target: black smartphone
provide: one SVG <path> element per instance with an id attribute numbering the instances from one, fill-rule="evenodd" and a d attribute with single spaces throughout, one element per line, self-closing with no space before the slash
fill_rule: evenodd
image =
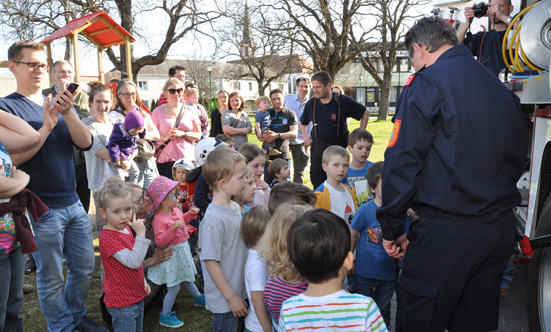
<path id="1" fill-rule="evenodd" d="M 77 90 L 80 84 L 73 82 L 69 84 L 66 89 L 72 94 L 74 95 Z M 57 102 L 60 106 L 61 104 L 60 102 L 56 100 L 56 104 Z"/>
<path id="2" fill-rule="evenodd" d="M 73 82 L 68 85 L 67 89 L 70 93 L 74 95 L 74 94 L 78 88 L 80 84 Z"/>

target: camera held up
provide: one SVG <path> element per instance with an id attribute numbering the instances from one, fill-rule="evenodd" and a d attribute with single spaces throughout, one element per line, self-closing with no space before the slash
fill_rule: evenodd
<path id="1" fill-rule="evenodd" d="M 484 4 L 486 3 L 483 2 L 481 2 L 477 4 L 474 4 L 472 8 L 474 11 L 474 15 L 476 18 L 480 18 L 486 15 L 487 12 L 489 8 L 490 7 Z"/>

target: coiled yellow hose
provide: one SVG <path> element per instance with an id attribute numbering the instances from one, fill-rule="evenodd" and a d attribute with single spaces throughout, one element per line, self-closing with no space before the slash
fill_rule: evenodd
<path id="1" fill-rule="evenodd" d="M 538 4 L 541 2 L 537 2 L 521 11 L 510 23 L 505 33 L 505 34 L 502 46 L 502 53 L 504 61 L 508 69 L 513 73 L 517 72 L 524 71 L 522 63 L 526 64 L 529 68 L 535 70 L 542 71 L 543 69 L 539 68 L 531 63 L 522 49 L 522 46 L 520 42 L 520 36 L 519 32 L 521 31 L 522 25 L 521 23 L 514 33 L 511 39 L 511 42 L 508 49 L 507 46 L 508 40 L 508 36 L 514 25 L 517 20 L 522 16 L 529 11 Z M 510 64 L 509 59 L 507 56 L 507 48 L 511 61 Z"/>

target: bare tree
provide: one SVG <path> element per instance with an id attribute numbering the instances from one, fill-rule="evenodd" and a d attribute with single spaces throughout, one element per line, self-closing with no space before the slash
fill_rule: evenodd
<path id="1" fill-rule="evenodd" d="M 207 67 L 208 64 L 212 64 L 212 62 L 202 55 L 195 51 L 187 60 L 183 61 L 183 65 L 186 69 L 186 75 L 187 79 L 197 86 L 200 94 L 199 98 L 199 102 L 207 109 L 210 107 L 209 103 L 210 99 L 210 86 L 209 75 Z M 216 90 L 216 86 L 214 89 Z"/>
<path id="2" fill-rule="evenodd" d="M 0 0 L 0 25 L 2 28 L 2 36 L 7 39 L 28 40 L 40 40 L 46 37 L 72 20 L 85 15 L 99 10 L 99 7 L 109 12 L 109 5 L 102 0 L 98 1 L 76 2 L 68 0 L 51 1 L 49 0 Z M 69 60 L 72 54 L 72 40 L 68 37 L 65 41 L 65 52 L 64 59 Z"/>
<path id="3" fill-rule="evenodd" d="M 414 10 L 419 6 L 428 2 L 424 0 L 374 0 L 370 2 L 370 8 L 368 13 L 358 15 L 355 19 L 355 26 L 351 31 L 350 38 L 351 44 L 357 54 L 363 67 L 373 78 L 381 89 L 378 117 L 379 120 L 387 120 L 388 111 L 390 102 L 390 94 L 392 86 L 392 72 L 397 62 L 396 54 L 400 46 L 406 31 L 408 23 L 412 23 L 415 18 L 420 16 L 419 12 Z M 365 22 L 373 22 L 373 25 L 366 29 L 360 29 L 360 27 L 365 26 Z M 382 65 L 382 78 L 378 68 L 377 61 L 380 61 Z M 357 33 L 358 30 L 362 32 Z"/>
<path id="4" fill-rule="evenodd" d="M 209 9 L 198 0 L 172 0 L 154 1 L 140 0 L 134 1 L 127 0 L 1 0 L 0 21 L 3 25 L 3 35 L 12 37 L 41 38 L 47 36 L 70 20 L 100 10 L 106 10 L 115 20 L 119 19 L 121 26 L 149 47 L 149 54 L 139 57 L 134 57 L 133 46 L 131 50 L 132 75 L 136 79 L 140 69 L 147 65 L 155 65 L 164 62 L 171 47 L 178 42 L 185 36 L 196 33 L 203 34 L 198 28 L 204 24 L 209 24 L 221 15 Z M 118 53 L 112 48 L 107 49 L 106 53 L 117 70 L 126 71 L 126 49 L 121 45 Z M 167 27 L 162 34 L 154 34 L 155 29 L 150 29 L 151 25 L 158 27 Z M 148 44 L 148 40 L 156 40 L 155 48 Z"/>
<path id="5" fill-rule="evenodd" d="M 258 83 L 258 96 L 263 96 L 272 82 L 277 80 L 290 71 L 295 64 L 293 52 L 295 43 L 291 40 L 282 38 L 272 33 L 279 23 L 276 17 L 267 13 L 267 7 L 257 5 L 249 7 L 247 3 L 237 2 L 229 2 L 220 10 L 231 24 L 224 25 L 216 31 L 220 44 L 218 48 L 217 55 L 222 58 L 239 58 L 236 60 L 227 62 L 244 65 L 247 70 L 240 66 L 234 66 L 229 74 L 236 80 L 247 77 L 251 77 Z"/>
<path id="6" fill-rule="evenodd" d="M 369 0 L 342 0 L 338 1 L 320 0 L 283 0 L 272 4 L 263 5 L 279 17 L 278 28 L 271 33 L 270 37 L 276 36 L 295 43 L 307 54 L 312 61 L 315 71 L 324 70 L 334 77 L 345 65 L 356 57 L 357 50 L 349 47 L 349 35 L 353 27 L 354 17 L 368 7 Z"/>

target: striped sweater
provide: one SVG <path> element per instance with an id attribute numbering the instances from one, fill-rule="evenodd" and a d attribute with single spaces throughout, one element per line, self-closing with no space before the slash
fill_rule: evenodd
<path id="1" fill-rule="evenodd" d="M 341 291 L 328 295 L 320 297 L 310 297 L 303 294 L 293 297 L 285 301 L 282 306 L 279 324 L 279 331 L 366 331 L 389 332 L 379 310 L 373 299 L 359 294 L 350 294 L 341 289 Z"/>
<path id="2" fill-rule="evenodd" d="M 279 321 L 279 316 L 282 305 L 284 301 L 305 291 L 308 286 L 308 282 L 297 284 L 292 284 L 277 277 L 271 275 L 267 282 L 264 291 L 264 296 L 267 307 L 273 319 L 272 322 L 275 331 L 277 331 L 277 325 Z"/>

